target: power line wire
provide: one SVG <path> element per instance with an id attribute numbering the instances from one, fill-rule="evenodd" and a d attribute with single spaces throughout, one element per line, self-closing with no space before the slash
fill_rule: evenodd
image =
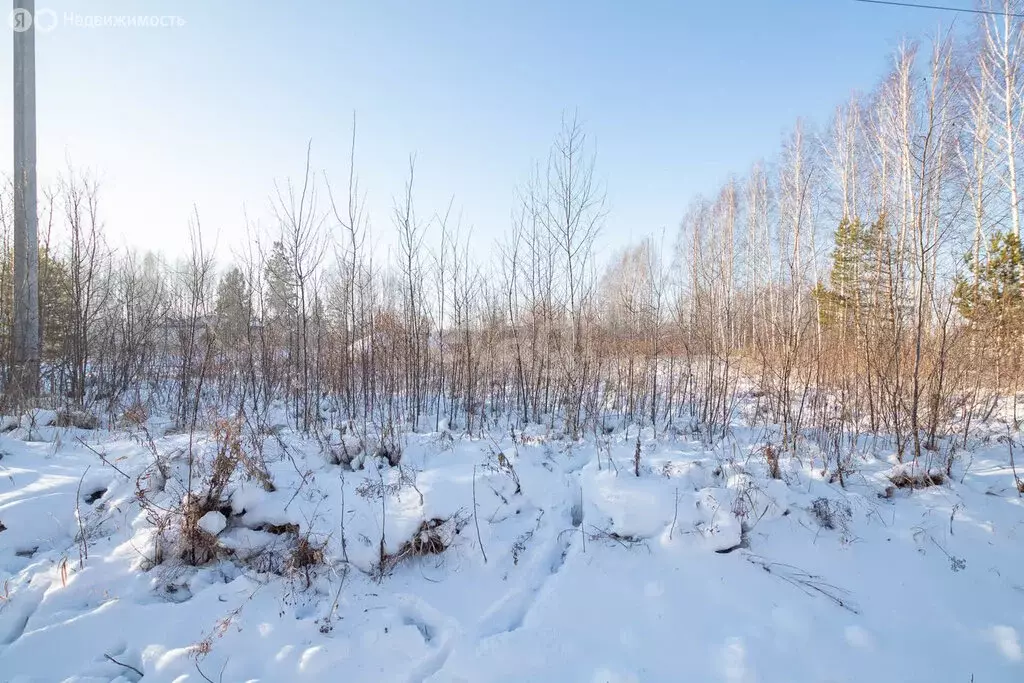
<path id="1" fill-rule="evenodd" d="M 994 10 L 965 8 L 904 2 L 893 0 L 854 0 L 855 2 L 922 9 L 928 9 L 964 13 L 999 16 L 1006 16 L 1018 18 L 1024 18 L 1024 14 L 1014 13 L 1008 13 Z"/>

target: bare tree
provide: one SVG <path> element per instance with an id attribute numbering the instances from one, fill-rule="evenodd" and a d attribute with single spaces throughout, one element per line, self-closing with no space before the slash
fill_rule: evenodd
<path id="1" fill-rule="evenodd" d="M 311 167 L 312 142 L 307 145 L 305 167 L 301 188 L 297 188 L 289 179 L 283 187 L 276 187 L 273 205 L 279 229 L 280 241 L 291 282 L 290 305 L 294 313 L 295 329 L 291 330 L 292 372 L 296 384 L 293 396 L 297 426 L 307 432 L 311 428 L 318 413 L 317 396 L 315 380 L 320 379 L 311 373 L 316 360 L 310 326 L 316 314 L 318 275 L 327 247 L 324 225 L 326 216 L 319 208 L 316 177 Z"/>
<path id="2" fill-rule="evenodd" d="M 585 361 L 584 310 L 590 286 L 588 280 L 593 244 L 601 228 L 605 215 L 605 198 L 594 177 L 594 155 L 586 152 L 586 137 L 578 117 L 574 115 L 572 119 L 563 118 L 562 128 L 550 156 L 547 171 L 547 202 L 543 218 L 545 228 L 558 251 L 561 293 L 565 296 L 566 313 L 569 318 L 564 380 L 565 384 L 567 429 L 574 438 L 579 435 L 583 388 L 588 368 Z"/>

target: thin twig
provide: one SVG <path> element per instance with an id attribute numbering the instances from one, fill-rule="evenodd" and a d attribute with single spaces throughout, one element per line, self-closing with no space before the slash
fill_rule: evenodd
<path id="1" fill-rule="evenodd" d="M 79 481 L 76 493 L 76 516 L 79 528 L 79 536 L 81 540 L 79 547 L 80 561 L 79 565 L 80 569 L 84 568 L 84 561 L 88 559 L 87 540 L 80 510 L 81 492 L 82 483 L 85 476 L 91 467 L 91 465 L 86 467 Z"/>
<path id="2" fill-rule="evenodd" d="M 345 563 L 344 571 L 341 575 L 338 588 L 334 597 L 329 616 L 332 616 L 336 613 L 340 599 L 340 594 L 342 590 L 349 571 L 349 565 L 346 559 Z"/>
<path id="3" fill-rule="evenodd" d="M 485 564 L 487 564 L 487 557 L 482 542 L 477 513 L 477 504 L 475 483 L 476 481 L 476 465 L 474 465 L 473 470 L 472 486 L 473 504 L 474 511 L 473 514 L 478 541 Z"/>
<path id="4" fill-rule="evenodd" d="M 1013 439 L 1008 432 L 1007 441 L 1009 452 L 1009 459 L 1014 480 L 1014 484 L 1019 497 L 1024 497 L 1024 480 L 1022 480 L 1018 477 L 1015 465 L 1013 446 Z"/>
<path id="5" fill-rule="evenodd" d="M 855 614 L 860 614 L 859 608 L 848 598 L 849 592 L 826 582 L 820 576 L 809 573 L 797 567 L 783 563 L 772 562 L 764 558 L 753 556 L 745 558 L 753 564 L 760 567 L 765 571 L 789 583 L 808 595 L 819 594 L 827 598 L 837 605 Z"/>
<path id="6" fill-rule="evenodd" d="M 677 486 L 675 489 L 675 503 L 674 514 L 671 527 L 670 529 L 669 540 L 672 540 L 675 526 L 677 521 L 678 512 L 679 490 Z"/>
<path id="7" fill-rule="evenodd" d="M 212 679 L 207 676 L 202 670 L 199 665 L 198 658 L 195 662 L 196 669 L 202 677 L 205 680 L 209 683 L 215 683 Z M 219 681 L 223 682 L 223 673 L 226 668 L 227 662 L 226 660 L 222 667 L 219 678 Z"/>
<path id="8" fill-rule="evenodd" d="M 130 481 L 131 477 L 126 473 L 108 460 L 104 454 L 87 444 L 81 437 L 77 437 L 78 441 L 89 450 L 98 456 L 103 462 L 105 464 L 111 467 L 116 471 Z"/>
<path id="9" fill-rule="evenodd" d="M 580 491 L 580 527 L 582 542 L 582 549 L 585 554 L 586 552 L 586 536 L 585 532 L 583 528 L 583 492 L 581 486 Z"/>
<path id="10" fill-rule="evenodd" d="M 124 663 L 117 660 L 108 654 L 104 654 L 104 657 L 108 660 L 118 665 L 131 670 L 138 674 L 140 677 L 144 677 L 145 674 L 141 671 L 133 666 Z"/>
<path id="11" fill-rule="evenodd" d="M 349 559 L 347 551 L 347 539 L 345 531 L 346 502 L 345 495 L 345 486 L 346 484 L 344 476 L 342 474 L 341 485 L 341 512 L 340 519 L 341 541 L 343 560 L 347 565 L 349 563 Z"/>
<path id="12" fill-rule="evenodd" d="M 280 435 L 276 431 L 272 433 L 282 451 L 288 458 L 296 472 L 299 476 L 301 481 L 295 492 L 284 508 L 285 512 L 306 483 L 309 472 L 304 473 L 300 470 L 297 462 L 287 445 Z"/>

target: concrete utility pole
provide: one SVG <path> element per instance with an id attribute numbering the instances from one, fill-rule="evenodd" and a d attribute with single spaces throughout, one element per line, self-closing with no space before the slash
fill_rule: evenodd
<path id="1" fill-rule="evenodd" d="M 11 26 L 13 30 L 14 174 L 14 330 L 12 388 L 15 400 L 23 402 L 38 395 L 40 368 L 36 160 L 35 63 L 34 0 L 14 0 Z"/>

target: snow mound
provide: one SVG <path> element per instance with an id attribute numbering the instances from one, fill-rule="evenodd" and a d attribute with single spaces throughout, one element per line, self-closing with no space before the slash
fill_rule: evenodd
<path id="1" fill-rule="evenodd" d="M 204 514 L 198 522 L 199 528 L 212 536 L 216 536 L 222 532 L 227 526 L 227 519 L 220 511 L 211 511 Z"/>

